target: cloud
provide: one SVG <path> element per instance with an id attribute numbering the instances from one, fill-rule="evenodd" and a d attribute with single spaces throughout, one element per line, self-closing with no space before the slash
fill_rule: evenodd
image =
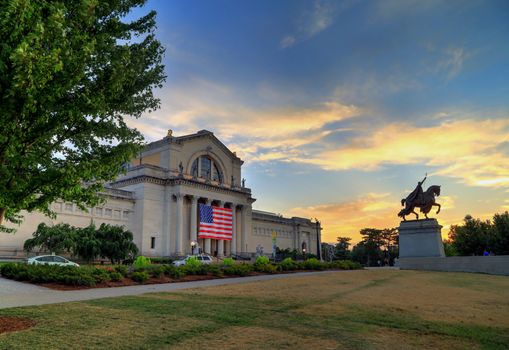
<path id="1" fill-rule="evenodd" d="M 280 47 L 284 49 L 293 46 L 296 42 L 296 40 L 294 36 L 287 36 L 282 39 L 281 39 L 280 43 Z"/>
<path id="2" fill-rule="evenodd" d="M 296 30 L 294 34 L 284 36 L 280 41 L 280 48 L 285 49 L 293 46 L 298 42 L 306 40 L 311 38 L 323 31 L 332 25 L 334 21 L 334 15 L 338 12 L 334 2 L 315 0 L 310 10 L 303 13 L 300 19 Z M 347 8 L 344 4 L 343 8 Z M 346 5 L 349 2 L 345 2 Z"/>
<path id="3" fill-rule="evenodd" d="M 396 164 L 425 164 L 429 166 L 438 168 L 436 174 L 457 178 L 468 185 L 490 187 L 500 187 L 509 186 L 509 156 L 497 150 L 497 146 L 509 140 L 509 119 L 479 120 L 467 120 L 448 121 L 432 127 L 420 127 L 405 123 L 396 123 L 385 125 L 380 128 L 371 130 L 353 139 L 346 145 L 337 148 L 332 145 L 323 145 L 329 149 L 310 157 L 304 158 L 294 157 L 291 161 L 314 164 L 328 170 L 341 170 L 356 169 L 368 171 L 376 170 L 385 165 Z"/>
<path id="4" fill-rule="evenodd" d="M 245 161 L 271 161 L 300 156 L 300 147 L 320 141 L 332 131 L 322 129 L 327 124 L 353 118 L 361 114 L 361 109 L 353 105 L 345 105 L 333 100 L 321 102 L 307 108 L 287 107 L 253 106 L 242 102 L 243 98 L 242 93 L 226 86 L 201 79 L 193 78 L 185 84 L 177 84 L 167 88 L 160 95 L 162 102 L 162 109 L 138 120 L 128 120 L 130 127 L 135 127 L 145 135 L 148 141 L 159 139 L 165 135 L 167 129 L 173 129 L 176 135 L 181 134 L 192 133 L 204 128 L 212 131 Z M 264 85 L 264 91 L 271 91 L 270 87 Z"/>
<path id="5" fill-rule="evenodd" d="M 442 72 L 446 74 L 446 80 L 450 80 L 458 75 L 462 69 L 464 63 L 470 56 L 464 48 L 449 48 L 444 50 L 444 57 L 438 62 L 437 67 L 437 72 Z"/>
<path id="6" fill-rule="evenodd" d="M 313 218 L 315 217 L 320 220 L 324 229 L 322 235 L 322 242 L 335 242 L 337 236 L 343 236 L 352 237 L 354 242 L 360 241 L 361 237 L 359 233 L 360 229 L 368 227 L 384 228 L 387 227 L 394 227 L 399 224 L 399 220 L 396 215 L 400 208 L 399 200 L 392 198 L 389 193 L 368 193 L 356 199 L 346 202 L 317 205 L 313 206 L 292 208 L 287 211 L 290 215 Z"/>

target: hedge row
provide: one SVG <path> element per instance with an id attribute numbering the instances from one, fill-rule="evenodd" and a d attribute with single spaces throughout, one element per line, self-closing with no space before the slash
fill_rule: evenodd
<path id="1" fill-rule="evenodd" d="M 189 275 L 211 275 L 219 277 L 224 275 L 233 276 L 247 276 L 253 272 L 274 273 L 297 270 L 358 269 L 362 268 L 360 264 L 350 261 L 321 262 L 316 259 L 311 259 L 301 262 L 295 262 L 290 257 L 275 265 L 262 257 L 257 259 L 256 263 L 252 264 L 247 263 L 233 264 L 212 264 L 208 265 L 198 264 L 191 264 L 180 266 L 153 264 L 141 267 L 128 267 L 124 265 L 120 265 L 104 268 L 88 266 L 76 267 L 65 267 L 53 265 L 31 265 L 15 263 L 8 263 L 0 266 L 0 274 L 4 277 L 20 281 L 28 281 L 34 283 L 44 283 L 53 282 L 76 286 L 94 286 L 98 283 L 113 281 L 119 281 L 125 278 L 130 278 L 139 283 L 144 283 L 151 277 L 159 278 L 164 275 L 174 279 L 179 279 Z"/>

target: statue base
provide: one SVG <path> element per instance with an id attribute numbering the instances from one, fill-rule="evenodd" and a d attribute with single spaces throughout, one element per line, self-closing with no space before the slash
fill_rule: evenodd
<path id="1" fill-rule="evenodd" d="M 425 257 L 445 257 L 441 234 L 441 230 L 442 226 L 438 224 L 437 219 L 426 219 L 424 220 L 417 220 L 401 221 L 399 228 L 399 258 Z"/>

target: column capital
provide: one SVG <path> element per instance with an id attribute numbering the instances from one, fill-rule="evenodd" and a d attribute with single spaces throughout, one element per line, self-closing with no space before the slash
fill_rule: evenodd
<path id="1" fill-rule="evenodd" d="M 181 193 L 177 193 L 173 195 L 175 196 L 177 200 L 182 200 L 184 198 L 185 194 Z"/>
<path id="2" fill-rule="evenodd" d="M 199 198 L 198 196 L 194 195 L 188 195 L 190 198 L 193 204 L 197 202 Z"/>

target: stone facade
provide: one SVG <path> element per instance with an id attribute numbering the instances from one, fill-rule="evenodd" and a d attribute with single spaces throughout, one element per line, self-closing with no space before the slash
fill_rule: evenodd
<path id="1" fill-rule="evenodd" d="M 176 137 L 169 131 L 165 138 L 148 144 L 138 157 L 128 164 L 126 173 L 108 185 L 104 193 L 106 204 L 83 212 L 71 203 L 57 202 L 53 204 L 58 216 L 53 220 L 37 213 L 25 214 L 25 220 L 14 235 L 0 234 L 0 256 L 21 255 L 23 242 L 31 236 L 39 223 L 44 222 L 48 224 L 64 222 L 77 226 L 85 226 L 92 222 L 122 225 L 132 231 L 141 254 L 148 256 L 179 256 L 193 253 L 192 242 L 196 242 L 194 253 L 200 251 L 219 256 L 242 255 L 252 255 L 258 246 L 263 246 L 266 253 L 270 253 L 272 245 L 272 232 L 276 232 L 277 246 L 317 254 L 320 240 L 321 226 L 304 218 L 287 218 L 271 213 L 253 210 L 252 205 L 255 200 L 251 194 L 251 189 L 244 186 L 241 173 L 243 161 L 232 152 L 209 131 L 203 130 L 194 134 Z M 197 238 L 199 220 L 198 203 L 229 208 L 233 209 L 233 237 L 232 241 Z"/>

